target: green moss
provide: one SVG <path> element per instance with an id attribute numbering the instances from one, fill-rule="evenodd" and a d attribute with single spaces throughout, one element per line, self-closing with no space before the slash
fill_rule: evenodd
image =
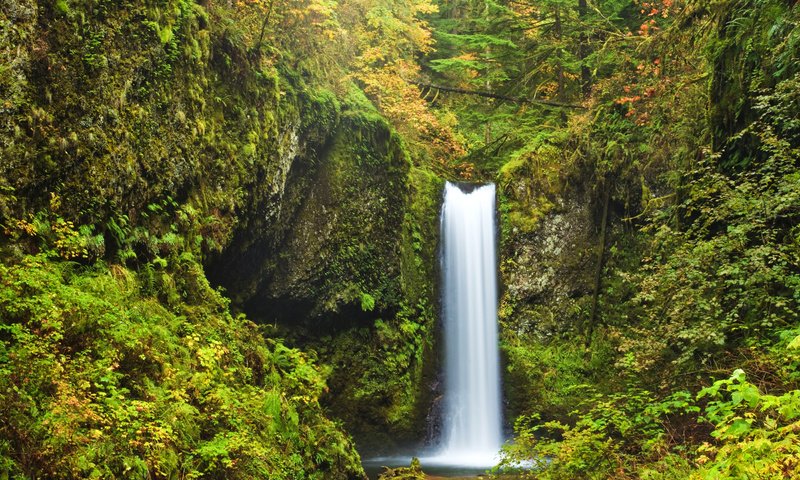
<path id="1" fill-rule="evenodd" d="M 255 52 L 245 26 L 244 9 L 229 9 L 222 3 L 199 4 L 189 0 L 166 0 L 158 5 L 124 2 L 63 2 L 38 6 L 36 1 L 12 0 L 26 8 L 0 9 L 0 25 L 8 34 L 0 38 L 0 55 L 14 61 L 0 67 L 0 158 L 0 225 L 13 227 L 18 220 L 41 222 L 42 231 L 4 240 L 12 251 L 43 251 L 54 261 L 69 252 L 84 266 L 104 259 L 135 276 L 140 296 L 151 298 L 170 312 L 198 306 L 185 295 L 211 295 L 184 276 L 182 254 L 192 253 L 191 270 L 204 263 L 241 309 L 251 311 L 266 324 L 278 321 L 289 328 L 298 345 L 319 347 L 324 361 L 334 369 L 331 389 L 351 405 L 334 408 L 357 429 L 370 423 L 409 434 L 421 419 L 423 380 L 435 317 L 435 266 L 441 182 L 429 173 L 412 169 L 409 155 L 399 138 L 355 84 L 341 100 L 328 90 L 312 87 L 308 76 L 291 65 L 292 54 L 267 45 Z M 199 457 L 211 458 L 232 444 L 229 436 L 221 435 L 196 452 Z M 53 231 L 59 220 L 92 227 L 85 235 Z M 322 338 L 333 334 L 343 354 L 325 353 Z M 50 206 L 51 193 L 62 199 L 58 208 L 42 215 Z M 164 469 L 172 469 L 177 460 L 164 452 Z M 356 410 L 364 405 L 374 418 L 360 418 Z"/>
<path id="2" fill-rule="evenodd" d="M 405 217 L 401 250 L 404 288 L 406 292 L 406 298 L 413 303 L 422 300 L 430 301 L 436 298 L 434 289 L 437 282 L 436 260 L 439 244 L 439 213 L 441 209 L 444 180 L 428 170 L 412 168 L 407 179 L 411 189 L 409 205 Z"/>
<path id="3" fill-rule="evenodd" d="M 304 354 L 262 337 L 254 324 L 242 317 L 231 317 L 225 300 L 207 284 L 202 269 L 190 255 L 182 255 L 170 266 L 158 265 L 158 297 L 146 294 L 145 276 L 119 265 L 96 264 L 83 268 L 41 256 L 25 256 L 0 264 L 0 400 L 4 407 L 0 413 L 0 474 L 54 478 L 137 477 L 240 478 L 350 478 L 362 475 L 359 459 L 347 437 L 323 415 L 317 399 L 325 387 L 323 374 Z"/>
<path id="4" fill-rule="evenodd" d="M 559 177 L 569 167 L 561 164 L 561 149 L 550 143 L 536 142 L 518 153 L 498 170 L 497 179 L 501 191 L 500 202 L 502 229 L 505 238 L 512 229 L 521 234 L 527 234 L 534 231 L 543 217 L 553 209 L 555 199 L 562 193 L 561 188 L 562 182 Z"/>
<path id="5" fill-rule="evenodd" d="M 105 2 L 98 6 L 68 2 L 69 15 L 55 15 L 44 7 L 19 17 L 5 17 L 29 12 L 24 8 L 0 11 L 0 22 L 14 25 L 11 35 L 3 37 L 0 52 L 18 52 L 8 71 L 0 71 L 0 106 L 7 121 L 0 128 L 3 139 L 0 154 L 6 160 L 0 167 L 0 178 L 23 199 L 13 213 L 17 218 L 46 204 L 50 192 L 61 193 L 64 199 L 63 212 L 66 218 L 102 224 L 110 214 L 125 214 L 137 225 L 141 209 L 169 194 L 186 203 L 190 198 L 196 209 L 228 219 L 222 223 L 232 227 L 236 213 L 245 212 L 265 191 L 252 186 L 256 177 L 269 185 L 279 173 L 273 167 L 276 153 L 281 147 L 280 125 L 298 125 L 306 103 L 325 120 L 317 126 L 308 121 L 308 129 L 330 129 L 337 115 L 335 101 L 298 97 L 298 80 L 285 73 L 285 67 L 253 62 L 242 33 L 235 27 L 236 12 L 183 0 L 171 0 L 157 8 L 143 4 L 131 5 Z"/>
<path id="6" fill-rule="evenodd" d="M 344 102 L 349 109 L 365 113 L 377 113 L 377 110 L 375 106 L 366 96 L 362 89 L 358 87 L 355 83 L 351 83 L 344 98 Z"/>

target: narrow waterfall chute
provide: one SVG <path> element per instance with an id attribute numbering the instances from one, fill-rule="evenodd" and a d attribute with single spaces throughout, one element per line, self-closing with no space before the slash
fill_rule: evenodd
<path id="1" fill-rule="evenodd" d="M 447 182 L 441 219 L 442 239 L 442 290 L 445 354 L 445 376 L 444 423 L 439 451 L 429 461 L 460 465 L 491 466 L 497 463 L 503 440 L 497 314 L 497 266 L 495 208 L 495 186 L 491 184 L 463 188 L 456 184 Z"/>

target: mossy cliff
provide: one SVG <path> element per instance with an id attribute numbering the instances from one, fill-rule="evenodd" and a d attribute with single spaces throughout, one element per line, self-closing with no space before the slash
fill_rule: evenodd
<path id="1" fill-rule="evenodd" d="M 433 364 L 431 350 L 436 308 L 435 280 L 441 181 L 425 171 L 413 168 L 401 141 L 384 120 L 371 112 L 349 111 L 345 105 L 340 122 L 325 147 L 311 161 L 303 158 L 289 175 L 286 193 L 278 210 L 277 227 L 259 232 L 251 227 L 238 232 L 231 247 L 214 260 L 210 274 L 235 295 L 236 302 L 262 322 L 273 325 L 295 343 L 316 349 L 322 361 L 333 366 L 330 401 L 333 410 L 358 435 L 366 439 L 380 432 L 411 440 L 422 430 L 427 401 L 423 370 Z"/>
<path id="2" fill-rule="evenodd" d="M 176 468 L 211 477 L 338 478 L 360 476 L 360 465 L 348 437 L 324 416 L 317 400 L 330 387 L 324 401 L 356 434 L 375 429 L 410 438 L 424 417 L 436 306 L 434 287 L 441 183 L 434 175 L 412 167 L 403 143 L 355 87 L 339 98 L 318 85 L 289 51 L 255 41 L 241 10 L 226 3 L 169 0 L 153 3 L 12 0 L 0 6 L 0 159 L 0 223 L 3 227 L 2 367 L 10 365 L 35 347 L 47 349 L 67 376 L 66 390 L 48 386 L 49 364 L 35 364 L 29 374 L 43 377 L 31 384 L 26 374 L 4 378 L 28 399 L 4 398 L 3 437 L 0 472 L 57 475 L 119 475 L 131 468 L 166 477 Z M 132 408 L 141 413 L 132 434 L 158 436 L 118 451 L 116 436 L 105 449 L 87 451 L 77 445 L 106 427 L 121 428 L 110 418 Z M 213 387 L 188 395 L 184 430 L 159 430 L 161 423 L 172 421 L 166 405 L 179 379 L 213 369 Z M 118 348 L 106 319 L 131 316 L 149 350 L 117 358 Z M 38 412 L 60 412 L 64 402 L 95 402 L 105 391 L 114 391 L 114 405 L 87 405 L 84 417 L 49 420 L 14 408 L 31 400 Z M 25 303 L 49 297 L 64 316 L 45 346 L 33 345 L 46 315 Z M 227 301 L 207 285 L 204 267 L 233 300 L 235 310 L 244 311 L 261 326 L 230 314 Z M 288 443 L 279 444 L 258 435 L 278 415 Z M 280 334 L 297 347 L 317 351 L 320 364 L 262 335 Z M 74 435 L 58 445 L 48 443 L 48 429 L 68 425 Z M 249 401 L 270 403 L 265 417 L 248 417 Z M 123 365 L 141 353 L 148 367 L 140 373 Z M 212 356 L 196 365 L 188 357 L 201 350 Z M 73 306 L 72 295 L 86 291 L 85 305 Z M 116 373 L 103 381 L 100 374 L 107 362 Z M 77 321 L 87 337 L 80 341 L 72 330 Z M 163 448 L 164 455 L 145 455 L 141 449 Z M 127 309 L 150 311 L 141 319 Z M 32 415 L 33 423 L 19 423 L 20 416 Z M 264 458 L 288 456 L 274 465 Z M 90 382 L 73 385 L 82 374 Z"/>
<path id="3" fill-rule="evenodd" d="M 783 428 L 797 419 L 787 406 L 797 394 L 798 274 L 798 87 L 798 5 L 772 0 L 718 3 L 688 2 L 663 34 L 638 45 L 647 57 L 633 64 L 632 75 L 624 73 L 592 84 L 583 101 L 588 113 L 574 112 L 562 125 L 526 144 L 527 150 L 509 159 L 497 174 L 502 193 L 503 235 L 502 272 L 505 288 L 501 304 L 502 340 L 507 362 L 506 385 L 509 411 L 516 417 L 517 442 L 509 446 L 510 463 L 547 458 L 538 474 L 544 478 L 761 478 L 782 474 L 795 449 L 776 446 L 792 436 Z M 740 400 L 745 389 L 757 397 L 750 402 Z M 735 422 L 747 425 L 737 432 Z"/>
<path id="4" fill-rule="evenodd" d="M 515 418 L 534 409 L 546 418 L 559 418 L 569 412 L 571 399 L 564 401 L 562 388 L 574 383 L 577 374 L 570 367 L 580 368 L 582 359 L 580 341 L 564 342 L 565 338 L 574 337 L 585 328 L 592 302 L 593 280 L 601 219 L 590 191 L 580 185 L 573 187 L 567 179 L 581 174 L 567 168 L 560 172 L 536 170 L 532 161 L 518 160 L 507 163 L 499 172 L 501 244 L 500 271 L 503 288 L 499 308 L 505 369 L 504 382 L 507 418 Z M 562 153 L 551 151 L 547 161 L 569 165 L 564 159 L 554 158 Z M 573 363 L 554 360 L 560 357 L 569 357 L 572 346 L 577 351 Z"/>
<path id="5" fill-rule="evenodd" d="M 298 136 L 306 146 L 324 140 L 335 112 L 328 96 L 310 96 L 299 78 L 278 54 L 252 50 L 235 22 L 237 11 L 180 0 L 150 6 L 141 2 L 57 3 L 16 1 L 3 3 L 1 20 L 5 26 L 2 53 L 9 60 L 0 73 L 3 142 L 0 147 L 5 188 L 13 188 L 16 202 L 4 196 L 3 209 L 18 207 L 17 212 L 44 207 L 50 193 L 62 194 L 64 209 L 89 224 L 126 216 L 129 223 L 140 223 L 144 208 L 169 196 L 182 203 L 187 202 L 207 216 L 206 246 L 213 251 L 226 243 L 232 226 L 252 202 L 280 191 L 290 157 L 299 154 Z"/>

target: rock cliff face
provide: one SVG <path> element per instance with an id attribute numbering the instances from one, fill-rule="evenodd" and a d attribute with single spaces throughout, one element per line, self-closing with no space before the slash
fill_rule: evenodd
<path id="1" fill-rule="evenodd" d="M 180 0 L 166 0 L 160 7 L 109 1 L 94 7 L 76 3 L 11 0 L 0 5 L 0 55 L 11 60 L 0 72 L 0 225 L 45 209 L 57 198 L 58 215 L 78 225 L 89 225 L 103 246 L 92 254 L 139 268 L 158 258 L 161 239 L 181 235 L 175 215 L 192 224 L 197 236 L 192 240 L 213 283 L 224 287 L 234 306 L 255 320 L 273 325 L 294 345 L 319 351 L 320 363 L 331 366 L 331 406 L 357 434 L 371 424 L 379 430 L 410 436 L 424 418 L 424 369 L 431 364 L 436 305 L 435 282 L 441 181 L 432 174 L 413 168 L 400 139 L 354 87 L 356 101 L 344 99 L 316 86 L 286 52 L 255 50 L 231 17 L 238 11 L 219 5 Z"/>
<path id="2" fill-rule="evenodd" d="M 381 119 L 350 112 L 344 116 L 321 149 L 310 149 L 305 145 L 291 149 L 294 158 L 282 159 L 284 172 L 282 185 L 261 198 L 261 204 L 255 204 L 237 230 L 232 243 L 212 264 L 211 275 L 227 288 L 244 308 L 270 321 L 299 325 L 316 325 L 326 317 L 349 307 L 360 307 L 364 294 L 391 302 L 399 296 L 400 265 L 399 242 L 407 196 L 407 177 L 411 165 L 397 138 Z"/>
<path id="3" fill-rule="evenodd" d="M 393 437 L 411 441 L 423 431 L 429 393 L 425 386 L 436 362 L 432 347 L 438 299 L 436 294 L 438 223 L 442 182 L 435 176 L 412 166 L 399 138 L 382 119 L 373 114 L 345 111 L 327 141 L 313 149 L 301 145 L 295 158 L 288 162 L 285 189 L 277 196 L 262 197 L 265 203 L 252 205 L 252 211 L 239 226 L 230 245 L 210 261 L 210 277 L 226 288 L 238 306 L 263 323 L 272 325 L 295 344 L 319 352 L 321 362 L 332 367 L 330 403 L 333 413 L 342 418 L 353 433 L 365 442 L 384 435 L 382 443 Z"/>
<path id="4" fill-rule="evenodd" d="M 523 232 L 512 226 L 504 244 L 502 268 L 503 282 L 506 288 L 503 297 L 504 319 L 508 327 L 546 337 L 569 330 L 582 322 L 580 310 L 585 307 L 585 299 L 592 291 L 592 274 L 596 261 L 594 251 L 597 235 L 593 213 L 589 199 L 582 195 L 574 194 L 558 199 L 549 212 L 542 216 L 537 226 L 531 232 Z"/>
<path id="5" fill-rule="evenodd" d="M 540 342 L 580 327 L 585 320 L 586 301 L 593 291 L 593 274 L 596 264 L 596 250 L 601 222 L 595 197 L 580 179 L 568 178 L 582 175 L 575 166 L 563 168 L 554 175 L 539 171 L 534 167 L 535 159 L 522 159 L 508 163 L 499 173 L 501 222 L 501 254 L 500 265 L 503 289 L 500 305 L 500 318 L 504 331 L 514 335 L 534 335 Z"/>
<path id="6" fill-rule="evenodd" d="M 142 215 L 156 213 L 148 206 L 162 204 L 167 197 L 180 204 L 189 204 L 205 218 L 205 251 L 217 250 L 229 241 L 232 227 L 251 211 L 250 205 L 264 205 L 263 197 L 279 195 L 287 173 L 287 164 L 301 144 L 310 149 L 327 138 L 336 114 L 332 95 L 316 94 L 286 64 L 252 52 L 230 19 L 231 12 L 180 0 L 169 0 L 158 9 L 142 4 L 104 4 L 102 8 L 58 2 L 54 5 L 26 0 L 13 0 L 0 7 L 0 19 L 5 27 L 1 50 L 10 63 L 0 73 L 0 136 L 0 177 L 4 178 L 0 212 L 19 214 L 46 206 L 51 194 L 61 195 L 64 214 L 82 222 L 102 225 L 110 220 L 141 226 L 149 222 Z M 16 202 L 7 196 L 12 188 Z"/>
<path id="7" fill-rule="evenodd" d="M 559 388 L 559 382 L 573 382 L 581 372 L 557 370 L 551 356 L 555 350 L 565 357 L 565 344 L 574 349 L 578 360 L 582 358 L 583 340 L 569 340 L 584 337 L 591 312 L 602 214 L 591 191 L 581 187 L 583 182 L 547 178 L 531 173 L 528 163 L 511 164 L 500 173 L 501 197 L 501 246 L 500 271 L 503 288 L 499 314 L 505 360 L 504 383 L 507 419 L 534 409 L 545 418 L 558 418 L 573 407 L 553 403 L 549 391 Z"/>

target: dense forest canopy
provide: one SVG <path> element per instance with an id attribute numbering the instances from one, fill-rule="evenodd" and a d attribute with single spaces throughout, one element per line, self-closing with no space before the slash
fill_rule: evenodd
<path id="1" fill-rule="evenodd" d="M 507 418 L 514 431 L 500 467 L 532 465 L 520 478 L 760 479 L 797 478 L 800 461 L 800 3 L 782 0 L 3 0 L 0 14 L 0 478 L 363 478 L 356 442 L 363 452 L 423 439 L 438 389 L 438 216 L 443 180 L 493 181 L 499 190 L 502 290 L 500 316 Z"/>

